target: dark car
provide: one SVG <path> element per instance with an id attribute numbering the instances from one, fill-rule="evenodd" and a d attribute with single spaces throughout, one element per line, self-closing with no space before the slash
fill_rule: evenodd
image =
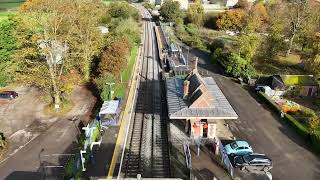
<path id="1" fill-rule="evenodd" d="M 252 169 L 260 171 L 264 171 L 266 172 L 272 169 L 272 160 L 265 155 L 263 154 L 258 154 L 254 153 L 254 154 L 245 155 L 241 156 L 236 156 L 234 159 L 234 163 L 235 167 L 239 167 L 241 170 L 248 169 Z"/>
<path id="2" fill-rule="evenodd" d="M 0 94 L 0 98 L 5 99 L 14 99 L 14 98 L 18 97 L 18 93 L 17 93 L 14 91 L 1 91 Z"/>

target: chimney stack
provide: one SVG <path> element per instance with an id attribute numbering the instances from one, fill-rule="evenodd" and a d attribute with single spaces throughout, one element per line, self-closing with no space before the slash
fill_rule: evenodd
<path id="1" fill-rule="evenodd" d="M 189 93 L 189 89 L 190 81 L 186 80 L 184 82 L 184 92 L 183 97 L 184 99 L 187 98 L 187 97 Z"/>
<path id="2" fill-rule="evenodd" d="M 196 72 L 199 70 L 197 69 L 198 63 L 198 57 L 196 57 L 194 61 L 194 64 L 193 71 Z"/>

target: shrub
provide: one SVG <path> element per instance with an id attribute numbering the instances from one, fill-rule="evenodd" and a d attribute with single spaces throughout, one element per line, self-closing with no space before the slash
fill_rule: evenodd
<path id="1" fill-rule="evenodd" d="M 218 39 L 214 39 L 213 42 L 208 46 L 210 47 L 208 47 L 211 53 L 214 53 L 216 49 L 221 48 L 219 49 L 224 49 L 225 43 L 223 39 L 217 38 Z"/>
<path id="2" fill-rule="evenodd" d="M 127 2 L 121 1 L 123 2 L 112 2 L 108 7 L 108 11 L 107 9 L 108 15 L 109 13 L 111 17 L 116 18 L 127 19 L 131 17 L 135 19 L 137 22 L 140 18 L 140 14 L 139 11 L 135 8 L 129 5 L 129 3 Z"/>
<path id="3" fill-rule="evenodd" d="M 95 78 L 95 83 L 100 93 L 100 96 L 103 101 L 108 100 L 109 100 L 110 94 L 110 87 L 105 83 L 112 83 L 116 82 L 116 81 L 115 77 L 111 74 L 104 74 L 104 75 L 96 79 Z"/>

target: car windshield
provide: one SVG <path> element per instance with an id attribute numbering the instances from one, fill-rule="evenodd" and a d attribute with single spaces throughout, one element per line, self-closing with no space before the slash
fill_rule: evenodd
<path id="1" fill-rule="evenodd" d="M 238 146 L 236 142 L 234 142 L 229 145 L 234 149 L 236 149 Z"/>
<path id="2" fill-rule="evenodd" d="M 249 155 L 244 155 L 243 158 L 245 162 L 249 162 L 253 160 L 253 157 Z"/>

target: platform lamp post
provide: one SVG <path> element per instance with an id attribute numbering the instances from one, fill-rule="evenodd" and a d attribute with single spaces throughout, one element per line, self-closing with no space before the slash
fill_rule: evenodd
<path id="1" fill-rule="evenodd" d="M 189 48 L 190 50 L 189 46 L 186 46 L 187 50 L 188 50 L 186 64 L 188 68 L 189 60 Z"/>
<path id="2" fill-rule="evenodd" d="M 112 91 L 112 85 L 116 84 L 111 82 L 110 83 L 106 83 L 106 85 L 109 85 L 110 92 L 108 93 L 110 93 L 109 98 L 109 100 L 112 100 L 112 98 L 114 91 Z"/>

